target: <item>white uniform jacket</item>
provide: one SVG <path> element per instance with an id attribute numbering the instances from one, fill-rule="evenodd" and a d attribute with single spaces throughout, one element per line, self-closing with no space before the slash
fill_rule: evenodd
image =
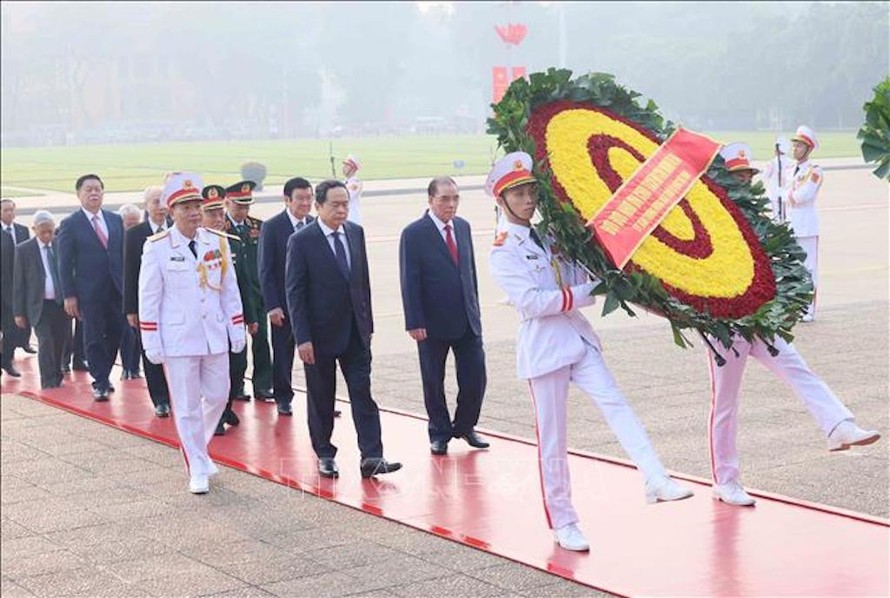
<path id="1" fill-rule="evenodd" d="M 143 347 L 147 353 L 158 352 L 171 357 L 199 356 L 229 352 L 229 341 L 245 340 L 245 326 L 238 286 L 228 242 L 223 233 L 199 228 L 195 237 L 197 258 L 191 252 L 188 241 L 175 226 L 147 239 L 144 245 L 139 280 L 139 316 Z"/>
<path id="2" fill-rule="evenodd" d="M 821 167 L 818 167 L 808 160 L 798 165 L 797 174 L 792 176 L 788 198 L 787 211 L 792 229 L 797 238 L 819 236 L 819 221 L 815 204 L 816 197 L 823 181 L 823 173 Z"/>
<path id="3" fill-rule="evenodd" d="M 349 197 L 349 211 L 348 220 L 356 224 L 362 225 L 361 208 L 361 199 L 363 186 L 363 182 L 354 175 L 345 181 Z"/>
<path id="4" fill-rule="evenodd" d="M 544 375 L 580 361 L 587 350 L 584 341 L 601 350 L 599 339 L 586 319 L 577 309 L 594 304 L 595 298 L 589 294 L 597 283 L 591 281 L 583 269 L 551 254 L 549 239 L 544 239 L 546 250 L 540 248 L 529 236 L 529 228 L 509 223 L 504 231 L 499 234 L 490 253 L 490 270 L 498 285 L 508 296 L 521 318 L 517 339 L 517 368 L 519 378 L 528 379 Z"/>

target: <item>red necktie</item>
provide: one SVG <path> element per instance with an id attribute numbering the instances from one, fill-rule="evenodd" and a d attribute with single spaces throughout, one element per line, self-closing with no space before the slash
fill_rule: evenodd
<path id="1" fill-rule="evenodd" d="M 451 224 L 446 224 L 444 228 L 446 235 L 446 243 L 448 250 L 455 265 L 459 265 L 459 259 L 457 247 L 451 232 Z"/>
<path id="2" fill-rule="evenodd" d="M 98 237 L 101 244 L 106 250 L 108 246 L 108 239 L 106 235 L 102 229 L 99 222 L 99 217 L 95 214 L 92 219 L 93 226 L 94 230 Z"/>

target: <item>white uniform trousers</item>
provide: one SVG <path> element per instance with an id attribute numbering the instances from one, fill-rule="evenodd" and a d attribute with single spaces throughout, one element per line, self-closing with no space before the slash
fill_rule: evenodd
<path id="1" fill-rule="evenodd" d="M 585 342 L 587 351 L 580 361 L 529 381 L 536 414 L 539 462 L 544 504 L 549 526 L 554 529 L 579 521 L 571 500 L 571 484 L 567 458 L 567 402 L 569 381 L 573 382 L 592 398 L 625 451 L 642 472 L 646 479 L 666 473 L 643 427 L 617 386 L 599 351 Z"/>
<path id="2" fill-rule="evenodd" d="M 807 310 L 807 316 L 814 317 L 818 285 L 818 236 L 810 236 L 808 237 L 801 237 L 796 239 L 797 242 L 806 253 L 806 257 L 804 265 L 811 275 L 814 290 L 813 299 Z"/>
<path id="3" fill-rule="evenodd" d="M 165 357 L 164 367 L 170 395 L 172 413 L 189 475 L 196 474 L 210 475 L 217 472 L 209 457 L 208 446 L 227 403 L 229 390 L 229 358 L 227 352 L 211 355 L 179 357 Z"/>
<path id="4" fill-rule="evenodd" d="M 769 352 L 765 343 L 757 339 L 752 345 L 740 338 L 734 338 L 733 346 L 739 353 L 738 357 L 716 341 L 712 343 L 726 360 L 724 366 L 717 366 L 712 352 L 708 351 L 712 393 L 709 423 L 709 437 L 712 477 L 715 483 L 722 484 L 739 480 L 739 458 L 736 446 L 740 389 L 746 362 L 749 355 L 754 357 L 790 387 L 794 393 L 804 404 L 826 436 L 843 420 L 853 419 L 853 415 L 824 382 L 814 374 L 794 347 L 778 337 L 774 344 L 779 353 L 774 358 Z"/>

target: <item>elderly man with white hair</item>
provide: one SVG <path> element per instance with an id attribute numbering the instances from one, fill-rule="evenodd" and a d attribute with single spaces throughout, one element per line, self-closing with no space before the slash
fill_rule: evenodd
<path id="1" fill-rule="evenodd" d="M 35 235 L 17 247 L 14 260 L 14 315 L 16 325 L 24 330 L 33 325 L 38 341 L 38 362 L 42 389 L 57 388 L 62 385 L 62 360 L 65 347 L 71 333 L 70 317 L 65 312 L 54 239 L 56 226 L 54 217 L 48 211 L 39 210 L 34 214 L 32 229 Z"/>

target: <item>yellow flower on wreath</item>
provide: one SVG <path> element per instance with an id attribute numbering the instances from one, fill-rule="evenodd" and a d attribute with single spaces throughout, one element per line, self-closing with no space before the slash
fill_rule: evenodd
<path id="1" fill-rule="evenodd" d="M 651 235 L 642 243 L 631 259 L 636 265 L 668 284 L 687 293 L 701 297 L 732 298 L 744 294 L 754 280 L 754 258 L 738 225 L 714 193 L 699 179 L 684 198 L 708 230 L 713 251 L 708 257 L 693 257 L 682 254 Z M 585 221 L 591 219 L 613 194 L 592 163 L 588 147 L 589 138 L 596 135 L 607 135 L 621 140 L 648 159 L 657 149 L 659 145 L 626 124 L 594 110 L 576 109 L 561 112 L 553 116 L 546 127 L 546 145 L 551 171 Z M 693 240 L 695 232 L 692 223 L 678 204 L 671 210 L 659 226 L 679 240 Z M 606 154 L 613 170 L 625 181 L 640 167 L 640 161 L 623 147 L 611 147 Z"/>

